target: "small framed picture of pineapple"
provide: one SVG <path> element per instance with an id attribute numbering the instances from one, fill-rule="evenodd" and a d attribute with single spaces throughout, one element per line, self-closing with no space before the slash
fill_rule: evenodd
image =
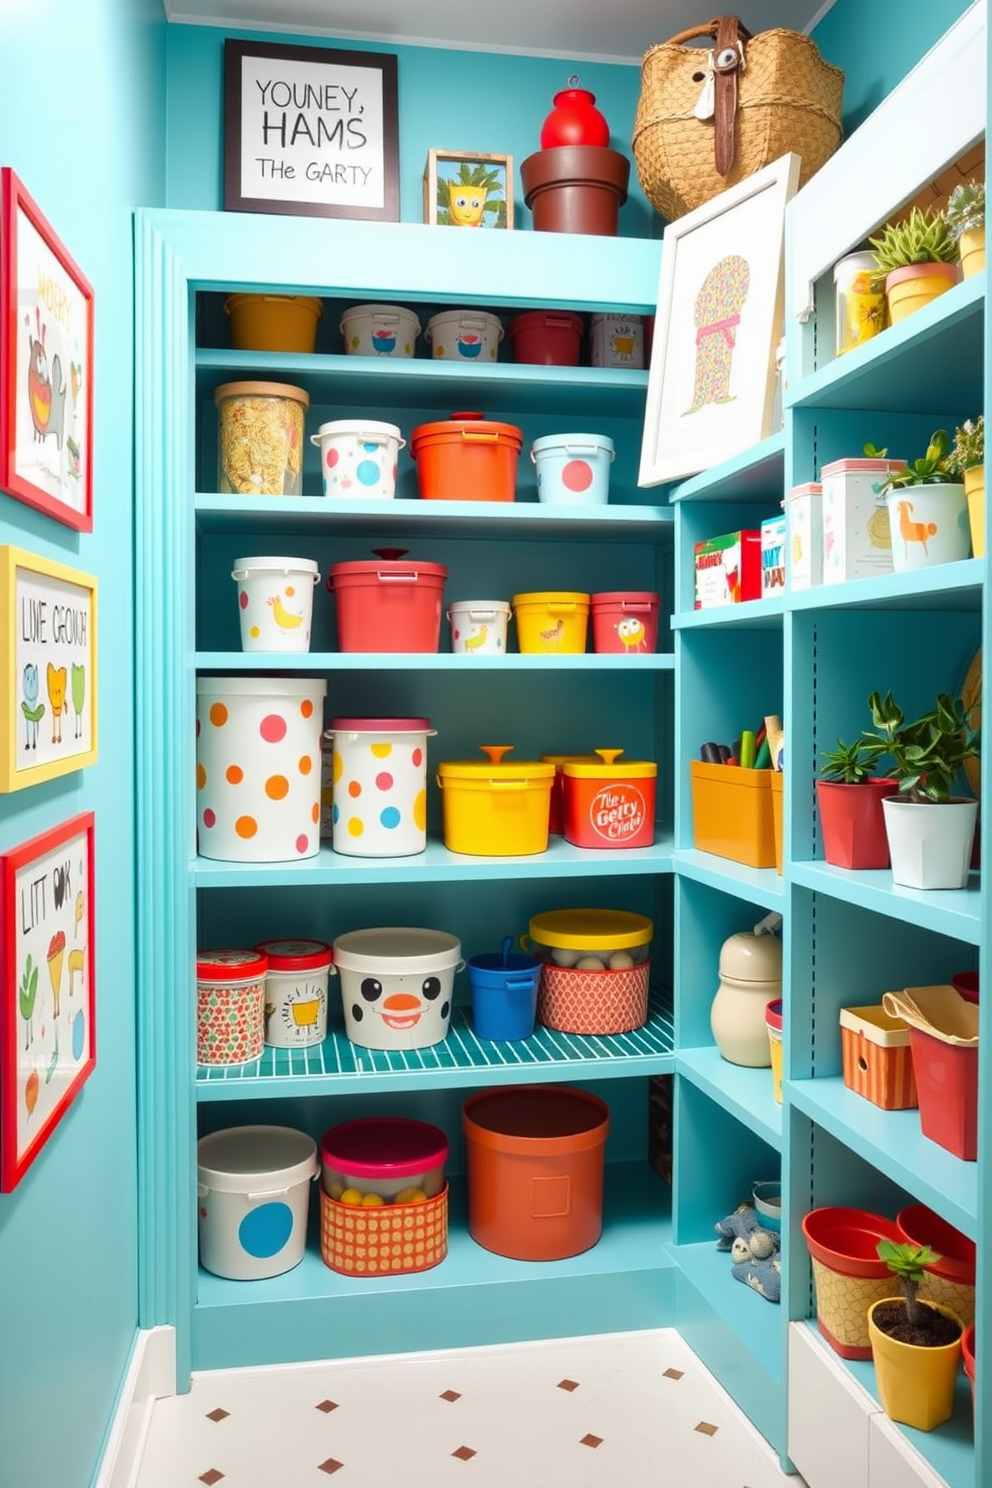
<path id="1" fill-rule="evenodd" d="M 424 175 L 424 221 L 430 225 L 490 229 L 511 229 L 513 225 L 513 156 L 430 149 Z"/>
<path id="2" fill-rule="evenodd" d="M 0 792 L 12 792 L 94 764 L 97 757 L 96 662 L 97 580 L 91 576 L 18 547 L 0 545 L 0 697 L 4 714 L 0 726 Z"/>

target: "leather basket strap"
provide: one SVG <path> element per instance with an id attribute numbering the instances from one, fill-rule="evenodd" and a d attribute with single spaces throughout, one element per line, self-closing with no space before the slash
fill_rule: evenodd
<path id="1" fill-rule="evenodd" d="M 736 156 L 735 130 L 738 96 L 738 76 L 743 64 L 743 40 L 749 36 L 735 16 L 721 16 L 717 21 L 713 59 L 714 83 L 714 137 L 715 167 L 718 174 L 725 177 L 732 171 Z"/>

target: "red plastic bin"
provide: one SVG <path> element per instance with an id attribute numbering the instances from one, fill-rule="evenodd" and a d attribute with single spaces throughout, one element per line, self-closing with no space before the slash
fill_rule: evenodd
<path id="1" fill-rule="evenodd" d="M 376 558 L 333 564 L 325 584 L 336 600 L 338 648 L 341 652 L 434 653 L 439 647 L 444 585 L 448 568 L 438 563 L 408 560 L 405 549 L 384 548 L 374 550 Z"/>
<path id="2" fill-rule="evenodd" d="M 592 594 L 591 599 L 591 613 L 594 653 L 599 654 L 643 654 L 656 652 L 658 639 L 660 594 L 648 591 L 620 591 Z"/>
<path id="3" fill-rule="evenodd" d="M 575 366 L 579 364 L 583 330 L 583 319 L 573 312 L 536 310 L 519 314 L 511 319 L 508 328 L 515 362 L 544 365 Z"/>

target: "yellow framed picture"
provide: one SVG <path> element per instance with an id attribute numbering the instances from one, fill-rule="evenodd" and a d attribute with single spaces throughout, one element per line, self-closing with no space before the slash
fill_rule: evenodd
<path id="1" fill-rule="evenodd" d="M 513 156 L 430 149 L 424 173 L 424 222 L 429 225 L 491 229 L 513 229 Z"/>
<path id="2" fill-rule="evenodd" d="M 4 715 L 0 735 L 0 792 L 8 793 L 89 766 L 97 759 L 96 656 L 97 580 L 89 575 L 15 546 L 0 546 L 0 610 L 4 640 L 0 648 L 0 696 L 4 701 Z"/>

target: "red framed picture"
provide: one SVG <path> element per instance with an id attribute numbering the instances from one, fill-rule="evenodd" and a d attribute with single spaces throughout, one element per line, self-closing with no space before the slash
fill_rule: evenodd
<path id="1" fill-rule="evenodd" d="M 0 489 L 77 531 L 92 531 L 93 367 L 94 295 L 91 287 L 13 170 L 0 169 Z"/>
<path id="2" fill-rule="evenodd" d="M 0 1192 L 12 1192 L 42 1150 L 95 1067 L 94 890 L 94 814 L 87 811 L 0 855 Z"/>

